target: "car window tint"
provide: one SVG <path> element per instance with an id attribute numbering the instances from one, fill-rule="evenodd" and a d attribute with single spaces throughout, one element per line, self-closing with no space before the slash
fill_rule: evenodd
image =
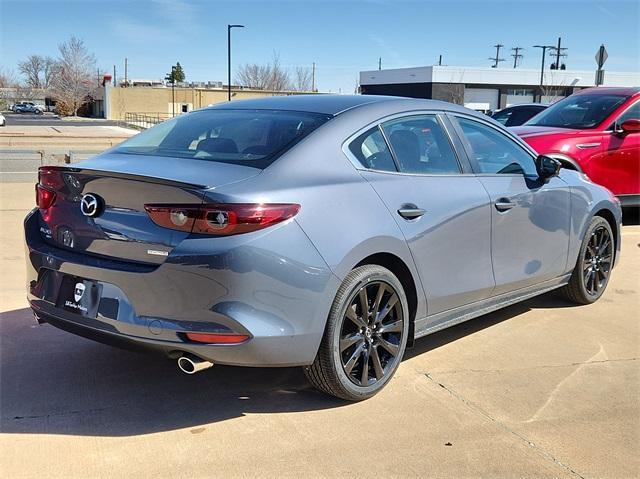
<path id="1" fill-rule="evenodd" d="M 349 148 L 352 153 L 358 160 L 366 168 L 384 171 L 397 171 L 395 164 L 384 137 L 377 126 L 367 131 L 351 142 Z"/>
<path id="2" fill-rule="evenodd" d="M 215 108 L 201 110 L 185 114 L 164 122 L 137 135 L 119 145 L 114 151 L 122 154 L 166 156 L 177 158 L 235 163 L 264 169 L 275 160 L 281 152 L 292 146 L 331 118 L 329 115 L 291 111 L 263 110 L 242 110 Z"/>
<path id="3" fill-rule="evenodd" d="M 640 119 L 640 101 L 637 102 L 623 113 L 617 120 L 617 124 L 620 125 L 625 121 L 631 119 L 636 119 L 636 120 Z"/>
<path id="4" fill-rule="evenodd" d="M 492 117 L 495 120 L 499 122 L 504 125 L 506 125 L 510 118 L 512 114 L 513 110 L 509 109 L 506 109 L 495 113 Z"/>
<path id="5" fill-rule="evenodd" d="M 401 172 L 407 173 L 430 174 L 451 174 L 460 173 L 459 163 L 446 133 L 434 115 L 426 115 L 399 119 L 388 122 L 382 125 L 383 130 L 391 145 Z"/>
<path id="6" fill-rule="evenodd" d="M 478 164 L 481 173 L 494 174 L 514 174 L 537 175 L 534 160 L 530 154 L 513 140 L 507 136 L 490 127 L 475 121 L 462 118 L 458 118 L 458 122 L 462 130 L 474 157 Z"/>

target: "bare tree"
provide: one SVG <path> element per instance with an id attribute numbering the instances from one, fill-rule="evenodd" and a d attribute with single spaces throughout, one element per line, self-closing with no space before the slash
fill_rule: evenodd
<path id="1" fill-rule="evenodd" d="M 239 67 L 236 76 L 236 81 L 242 85 L 251 88 L 275 91 L 290 91 L 292 88 L 292 83 L 290 77 L 289 72 L 281 66 L 280 61 L 279 54 L 275 53 L 271 62 L 265 65 L 255 64 L 246 64 Z"/>
<path id="2" fill-rule="evenodd" d="M 18 80 L 17 76 L 13 70 L 0 66 L 0 88 L 8 88 L 16 86 L 18 84 Z"/>
<path id="3" fill-rule="evenodd" d="M 95 88 L 95 58 L 86 48 L 83 41 L 72 36 L 70 40 L 59 46 L 60 57 L 57 63 L 57 71 L 51 86 L 52 95 L 57 101 L 62 103 L 75 116 L 82 105 L 88 101 L 88 96 Z"/>
<path id="4" fill-rule="evenodd" d="M 27 85 L 32 88 L 42 88 L 42 75 L 45 65 L 45 58 L 40 55 L 30 55 L 26 60 L 19 62 L 18 67 L 19 71 L 24 76 Z"/>
<path id="5" fill-rule="evenodd" d="M 300 66 L 296 68 L 294 90 L 308 92 L 312 91 L 312 73 L 310 68 L 306 67 L 300 67 Z"/>

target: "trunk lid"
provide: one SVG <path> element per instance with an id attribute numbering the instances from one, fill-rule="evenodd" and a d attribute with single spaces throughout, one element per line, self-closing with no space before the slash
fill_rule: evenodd
<path id="1" fill-rule="evenodd" d="M 261 170 L 244 166 L 204 161 L 154 157 L 134 158 L 129 155 L 103 155 L 70 167 L 41 167 L 40 172 L 40 183 L 57 193 L 52 206 L 45 210 L 40 209 L 40 231 L 45 241 L 60 247 L 78 252 L 123 260 L 157 264 L 163 263 L 171 252 L 189 233 L 160 227 L 152 221 L 144 208 L 145 204 L 184 204 L 201 205 L 205 192 L 222 185 L 243 180 L 259 174 Z"/>

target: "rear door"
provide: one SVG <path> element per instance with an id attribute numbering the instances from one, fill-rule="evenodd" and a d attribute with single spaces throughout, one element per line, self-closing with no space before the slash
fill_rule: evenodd
<path id="1" fill-rule="evenodd" d="M 494 286 L 490 254 L 490 209 L 488 195 L 480 182 L 457 157 L 442 119 L 435 114 L 426 114 L 400 117 L 383 123 L 364 132 L 349 144 L 349 153 L 362 167 L 362 173 L 381 198 L 404 234 L 423 283 L 428 304 L 428 314 L 432 315 L 488 297 Z"/>
<path id="2" fill-rule="evenodd" d="M 539 180 L 535 168 L 534 155 L 513 138 L 488 122 L 465 116 L 453 115 L 452 119 L 457 125 L 457 130 L 465 145 L 466 151 L 479 180 L 489 194 L 491 202 L 491 244 L 493 267 L 496 285 L 493 296 L 536 284 L 560 276 L 566 269 L 570 230 L 570 190 L 567 184 L 557 176 L 545 183 Z"/>

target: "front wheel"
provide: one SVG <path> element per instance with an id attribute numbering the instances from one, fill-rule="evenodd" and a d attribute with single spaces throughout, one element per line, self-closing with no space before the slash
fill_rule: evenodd
<path id="1" fill-rule="evenodd" d="M 568 299 L 579 304 L 590 304 L 599 299 L 606 289 L 613 265 L 614 257 L 614 244 L 613 235 L 610 225 L 604 218 L 596 216 L 592 220 L 584 236 L 576 265 L 569 281 L 570 282 L 559 291 Z"/>
<path id="2" fill-rule="evenodd" d="M 305 375 L 316 388 L 328 394 L 351 401 L 358 401 L 372 397 L 386 385 L 398 368 L 406 347 L 409 328 L 409 315 L 406 295 L 400 282 L 389 270 L 377 265 L 367 265 L 354 269 L 345 279 L 338 291 L 330 312 L 322 341 L 314 363 L 305 368 Z"/>

